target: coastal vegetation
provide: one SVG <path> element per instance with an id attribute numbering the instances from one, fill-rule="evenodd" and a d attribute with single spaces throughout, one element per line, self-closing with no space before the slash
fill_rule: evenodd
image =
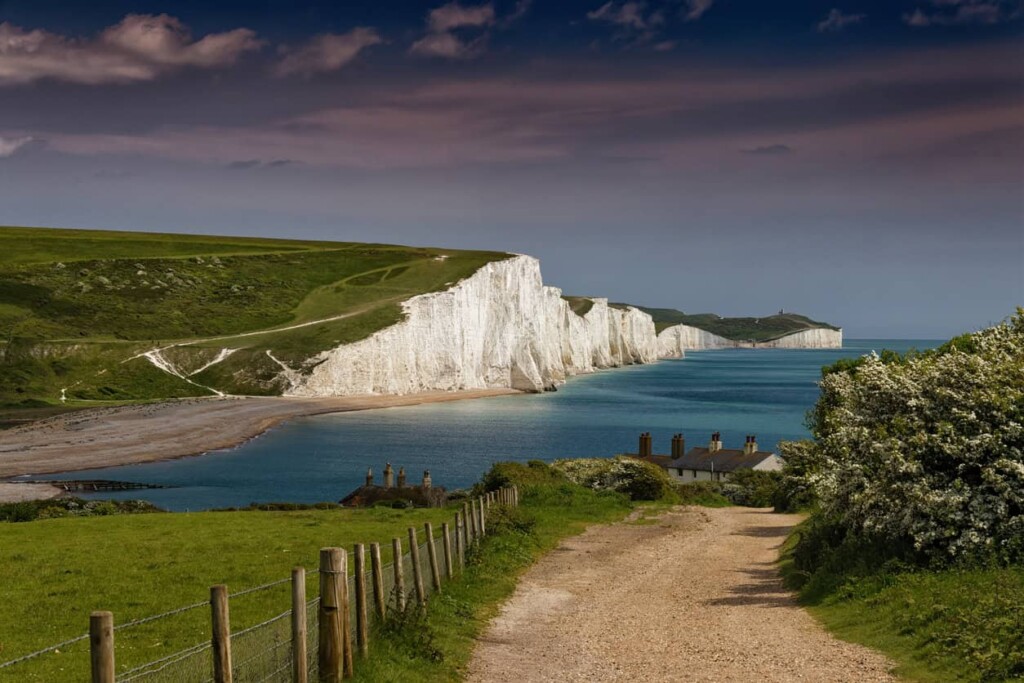
<path id="1" fill-rule="evenodd" d="M 883 650 L 900 662 L 900 673 L 921 680 L 1003 681 L 1024 679 L 1024 431 L 1024 311 L 1002 324 L 955 340 L 932 351 L 900 355 L 871 356 L 824 370 L 821 397 L 808 417 L 814 440 L 783 445 L 787 463 L 782 489 L 814 505 L 812 515 L 790 538 L 783 567 L 788 580 L 818 617 L 842 636 Z"/>

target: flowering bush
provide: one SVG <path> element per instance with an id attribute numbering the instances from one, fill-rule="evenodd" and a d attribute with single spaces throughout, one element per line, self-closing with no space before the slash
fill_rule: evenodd
<path id="1" fill-rule="evenodd" d="M 628 457 L 618 457 L 610 459 L 576 459 L 560 460 L 552 463 L 552 467 L 561 472 L 572 482 L 598 491 L 607 490 L 628 494 L 632 500 L 658 500 L 673 495 L 672 483 L 667 473 L 659 466 Z"/>
<path id="2" fill-rule="evenodd" d="M 1019 309 L 1015 316 L 1003 324 L 960 338 L 934 351 L 886 361 L 875 355 L 823 377 L 818 405 L 812 415 L 816 443 L 788 444 L 783 450 L 788 459 L 799 465 L 797 476 L 815 491 L 823 513 L 850 531 L 913 546 L 915 551 L 940 562 L 991 557 L 1012 561 L 1024 559 L 1024 310 Z"/>

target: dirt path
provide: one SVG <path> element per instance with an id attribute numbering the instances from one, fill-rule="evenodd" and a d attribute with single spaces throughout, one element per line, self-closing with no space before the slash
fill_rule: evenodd
<path id="1" fill-rule="evenodd" d="M 469 681 L 789 681 L 891 681 L 890 664 L 881 654 L 834 639 L 800 608 L 782 586 L 775 565 L 779 547 L 799 517 L 743 508 L 678 508 L 656 519 L 598 527 L 567 541 L 530 570 L 479 643 L 470 665 Z"/>

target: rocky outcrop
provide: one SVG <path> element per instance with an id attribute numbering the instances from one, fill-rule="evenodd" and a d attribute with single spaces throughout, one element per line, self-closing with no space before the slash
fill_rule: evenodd
<path id="1" fill-rule="evenodd" d="M 406 394 L 426 391 L 501 388 L 538 391 L 554 388 L 569 376 L 621 365 L 652 362 L 660 358 L 659 345 L 652 317 L 634 308 L 610 308 L 606 299 L 597 299 L 584 317 L 574 313 L 557 288 L 543 286 L 538 259 L 527 256 L 517 256 L 487 264 L 471 276 L 445 291 L 416 296 L 404 302 L 405 320 L 360 341 L 329 350 L 311 359 L 309 372 L 291 381 L 288 396 L 329 396 L 367 394 Z"/>

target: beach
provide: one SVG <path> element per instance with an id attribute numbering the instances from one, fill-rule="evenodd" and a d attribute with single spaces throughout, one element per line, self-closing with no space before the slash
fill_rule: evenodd
<path id="1" fill-rule="evenodd" d="M 141 463 L 184 457 L 236 446 L 285 421 L 303 416 L 489 397 L 519 393 L 508 389 L 484 389 L 453 392 L 432 392 L 395 396 L 359 396 L 307 399 L 276 397 L 235 397 L 175 400 L 157 403 L 92 409 L 69 413 L 0 432 L 0 479 Z M 0 485 L 0 503 L 24 500 L 28 490 L 25 484 Z M 31 494 L 28 498 L 41 498 L 51 491 L 34 488 L 40 495 Z"/>

